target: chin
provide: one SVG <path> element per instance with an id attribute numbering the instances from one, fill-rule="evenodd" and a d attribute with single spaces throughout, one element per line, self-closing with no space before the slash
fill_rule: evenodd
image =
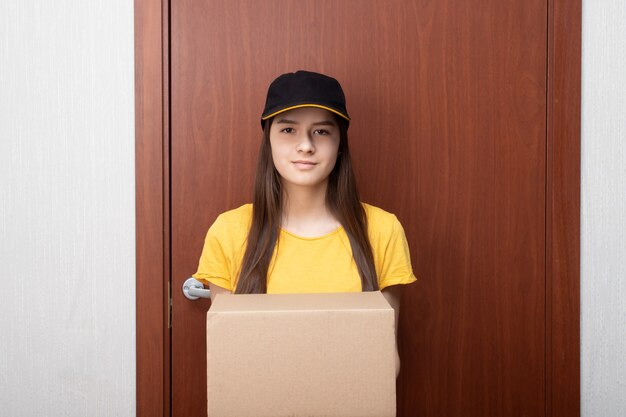
<path id="1" fill-rule="evenodd" d="M 286 185 L 290 187 L 309 188 L 325 187 L 327 185 L 327 181 L 323 180 L 308 180 L 310 181 L 305 180 L 287 179 L 283 179 L 283 181 Z"/>

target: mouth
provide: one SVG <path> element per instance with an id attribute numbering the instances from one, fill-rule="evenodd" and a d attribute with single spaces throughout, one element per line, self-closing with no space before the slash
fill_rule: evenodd
<path id="1" fill-rule="evenodd" d="M 299 160 L 295 161 L 291 162 L 295 165 L 295 167 L 301 170 L 309 170 L 314 168 L 314 167 L 318 164 L 313 162 L 304 160 Z"/>

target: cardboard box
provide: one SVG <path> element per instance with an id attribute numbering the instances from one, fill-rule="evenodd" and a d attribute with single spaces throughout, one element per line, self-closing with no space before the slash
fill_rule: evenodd
<path id="1" fill-rule="evenodd" d="M 360 293 L 217 295 L 207 315 L 207 369 L 208 417 L 383 417 L 396 416 L 394 311 L 380 291 Z"/>

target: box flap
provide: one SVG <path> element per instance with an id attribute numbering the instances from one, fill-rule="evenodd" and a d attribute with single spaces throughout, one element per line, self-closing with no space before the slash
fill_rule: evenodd
<path id="1" fill-rule="evenodd" d="M 219 312 L 285 311 L 346 310 L 387 310 L 392 308 L 379 290 L 370 292 L 311 293 L 303 294 L 217 294 L 208 313 Z"/>

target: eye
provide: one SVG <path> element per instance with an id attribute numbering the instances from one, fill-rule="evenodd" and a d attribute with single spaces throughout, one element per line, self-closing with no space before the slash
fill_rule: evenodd
<path id="1" fill-rule="evenodd" d="M 318 129 L 313 132 L 316 133 L 317 133 L 321 135 L 327 135 L 331 133 L 327 130 L 323 129 Z"/>
<path id="2" fill-rule="evenodd" d="M 287 133 L 293 133 L 294 129 L 290 127 L 287 127 L 281 130 L 280 131 L 280 132 Z"/>

